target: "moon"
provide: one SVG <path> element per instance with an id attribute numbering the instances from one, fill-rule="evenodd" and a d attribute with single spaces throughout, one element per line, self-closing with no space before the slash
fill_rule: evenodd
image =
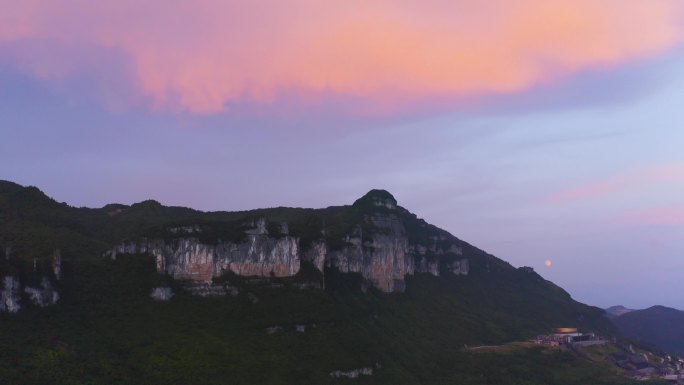
<path id="1" fill-rule="evenodd" d="M 550 259 L 546 259 L 544 262 L 544 265 L 547 267 L 551 267 L 552 265 L 552 261 Z"/>

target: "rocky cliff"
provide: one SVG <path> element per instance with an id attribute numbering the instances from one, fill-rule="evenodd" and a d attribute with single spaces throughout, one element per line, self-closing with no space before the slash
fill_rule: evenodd
<path id="1" fill-rule="evenodd" d="M 0 289 L 0 312 L 16 313 L 25 305 L 26 301 L 30 302 L 33 306 L 44 307 L 56 304 L 60 297 L 58 291 L 53 287 L 52 278 L 57 279 L 61 278 L 61 254 L 59 250 L 55 250 L 52 263 L 53 269 L 53 276 L 51 277 L 44 275 L 39 276 L 40 284 L 34 285 L 27 283 L 23 283 L 17 275 L 6 275 L 1 279 L 2 285 Z M 11 248 L 6 248 L 5 256 L 6 260 L 10 260 Z M 34 260 L 34 273 L 36 268 L 36 263 Z"/>
<path id="2" fill-rule="evenodd" d="M 21 307 L 20 303 L 21 299 L 21 286 L 18 278 L 14 276 L 5 276 L 2 280 L 3 285 L 0 294 L 0 312 L 8 312 L 13 313 L 19 311 Z"/>
<path id="3" fill-rule="evenodd" d="M 357 225 L 353 232 L 345 237 L 345 246 L 336 250 L 329 250 L 325 242 L 321 241 L 315 243 L 304 254 L 304 260 L 309 261 L 322 271 L 324 266 L 337 269 L 344 273 L 359 273 L 373 286 L 384 292 L 400 292 L 405 290 L 405 276 L 417 273 L 426 273 L 438 276 L 444 268 L 452 273 L 466 275 L 469 269 L 468 259 L 460 258 L 447 263 L 440 263 L 440 255 L 462 256 L 462 250 L 455 245 L 445 250 L 435 244 L 427 245 L 410 242 L 404 224 L 394 212 L 367 216 L 364 221 L 372 226 L 374 231 L 364 233 L 362 225 Z M 388 203 L 386 207 L 393 207 Z"/>
<path id="4" fill-rule="evenodd" d="M 200 227 L 171 228 L 170 232 L 183 235 L 170 241 L 159 239 L 142 239 L 137 241 L 125 242 L 113 248 L 108 253 L 114 260 L 118 254 L 150 254 L 155 256 L 157 271 L 171 275 L 174 279 L 204 282 L 211 282 L 213 278 L 219 277 L 227 272 L 231 272 L 241 276 L 284 277 L 296 275 L 300 268 L 300 256 L 298 239 L 288 235 L 275 237 L 270 236 L 266 228 L 266 221 L 262 218 L 255 223 L 256 227 L 245 231 L 246 241 L 237 243 L 220 241 L 214 244 L 201 242 L 197 235 Z"/>
<path id="5" fill-rule="evenodd" d="M 309 261 L 322 271 L 323 266 L 336 269 L 344 273 L 360 273 L 370 285 L 384 292 L 401 292 L 405 290 L 405 276 L 420 273 L 426 273 L 437 276 L 445 272 L 460 275 L 467 275 L 469 271 L 468 259 L 463 257 L 463 251 L 455 237 L 435 232 L 426 232 L 422 237 L 408 233 L 407 224 L 423 223 L 398 205 L 393 196 L 384 190 L 373 190 L 354 203 L 352 207 L 360 213 L 357 222 L 349 232 L 344 235 L 343 247 L 331 248 L 323 241 L 315 242 L 304 254 L 303 260 Z"/>
<path id="6" fill-rule="evenodd" d="M 444 273 L 467 275 L 469 271 L 469 261 L 464 256 L 458 240 L 447 233 L 436 233 L 413 240 L 406 227 L 406 220 L 418 221 L 415 216 L 406 218 L 407 211 L 397 206 L 397 202 L 388 192 L 375 190 L 353 203 L 353 216 L 349 228 L 336 236 L 327 235 L 326 225 L 317 230 L 321 235 L 303 247 L 298 237 L 289 234 L 289 225 L 285 222 L 279 224 L 277 234 L 270 234 L 268 228 L 270 223 L 265 217 L 254 221 L 242 231 L 244 240 L 240 242 L 220 240 L 210 243 L 201 241 L 203 228 L 200 224 L 168 228 L 166 233 L 174 235 L 170 239 L 146 238 L 120 243 L 107 253 L 114 259 L 120 254 L 151 254 L 155 258 L 158 271 L 169 275 L 176 279 L 206 283 L 229 272 L 242 276 L 273 277 L 289 277 L 299 273 L 301 261 L 308 261 L 322 274 L 326 268 L 336 269 L 343 273 L 360 273 L 369 285 L 385 292 L 401 292 L 405 290 L 405 276 L 423 272 L 437 276 Z"/>

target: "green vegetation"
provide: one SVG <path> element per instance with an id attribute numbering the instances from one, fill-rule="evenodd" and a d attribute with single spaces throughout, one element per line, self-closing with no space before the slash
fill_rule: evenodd
<path id="1" fill-rule="evenodd" d="M 210 239 L 236 239 L 246 222 L 266 216 L 269 231 L 279 231 L 275 225 L 287 220 L 290 232 L 306 245 L 322 237 L 337 248 L 344 244 L 343 236 L 360 226 L 363 232 L 375 230 L 362 219 L 373 209 L 363 205 L 335 207 L 320 210 L 279 208 L 233 213 L 204 213 L 185 208 L 165 207 L 151 200 L 130 206 L 109 205 L 100 209 L 72 208 L 47 198 L 38 190 L 0 181 L 0 246 L 12 246 L 12 258 L 0 264 L 0 274 L 36 274 L 49 270 L 49 260 L 55 247 L 62 248 L 64 278 L 56 283 L 62 297 L 58 305 L 46 308 L 25 307 L 19 314 L 0 314 L 0 384 L 325 384 L 329 383 L 388 384 L 626 384 L 610 366 L 592 363 L 570 354 L 534 348 L 502 353 L 470 353 L 463 346 L 494 344 L 526 339 L 560 325 L 611 334 L 613 330 L 602 310 L 574 302 L 566 292 L 527 269 L 518 269 L 460 240 L 463 255 L 471 261 L 470 275 L 455 277 L 447 273 L 439 277 L 420 274 L 408 278 L 406 293 L 388 294 L 371 289 L 363 293 L 361 276 L 326 269 L 324 276 L 305 262 L 297 277 L 271 280 L 265 284 L 229 274 L 219 279 L 241 288 L 237 297 L 194 298 L 184 291 L 181 284 L 157 273 L 151 257 L 124 254 L 114 261 L 101 257 L 106 248 L 121 241 L 146 235 L 173 237 L 172 227 L 197 224 Z M 397 211 L 413 239 L 437 241 L 448 234 L 398 207 Z M 352 380 L 331 378 L 330 371 L 372 367 L 375 374 Z M 170 302 L 155 302 L 148 296 L 152 287 L 169 284 L 176 294 Z M 300 289 L 297 283 L 318 282 L 324 277 L 326 290 Z M 39 272 L 31 273 L 33 258 L 38 261 Z M 305 332 L 297 332 L 297 325 L 304 325 Z M 269 335 L 267 328 L 280 327 Z"/>
<path id="2" fill-rule="evenodd" d="M 372 290 L 364 294 L 357 290 L 354 276 L 330 274 L 336 290 L 300 290 L 291 285 L 275 289 L 263 285 L 243 286 L 238 297 L 199 298 L 180 293 L 169 303 L 157 303 L 148 298 L 149 289 L 160 282 L 151 259 L 129 256 L 107 264 L 106 268 L 84 265 L 68 273 L 81 278 L 63 281 L 64 300 L 59 306 L 43 309 L 28 309 L 16 315 L 3 315 L 0 319 L 3 332 L 0 338 L 0 375 L 7 384 L 83 383 L 102 384 L 304 384 L 345 383 L 350 380 L 329 378 L 330 371 L 379 366 L 374 376 L 358 379 L 359 383 L 417 384 L 422 383 L 467 384 L 618 384 L 618 377 L 607 368 L 588 363 L 568 353 L 549 354 L 537 349 L 508 354 L 471 354 L 463 351 L 464 344 L 487 344 L 520 338 L 543 325 L 526 322 L 524 314 L 516 317 L 499 310 L 501 303 L 512 299 L 511 294 L 502 294 L 501 299 L 479 303 L 471 298 L 482 298 L 484 292 L 514 288 L 503 282 L 496 287 L 421 275 L 411 280 L 405 294 L 384 294 Z M 281 326 L 281 331 L 268 335 L 266 327 Z M 306 325 L 305 333 L 295 332 L 295 325 Z M 255 294 L 259 301 L 253 305 L 247 293 Z"/>

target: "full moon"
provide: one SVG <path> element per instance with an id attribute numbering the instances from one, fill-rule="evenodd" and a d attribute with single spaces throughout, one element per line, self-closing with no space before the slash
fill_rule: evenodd
<path id="1" fill-rule="evenodd" d="M 552 265 L 552 261 L 550 259 L 546 259 L 544 262 L 544 265 L 547 267 L 551 267 Z"/>

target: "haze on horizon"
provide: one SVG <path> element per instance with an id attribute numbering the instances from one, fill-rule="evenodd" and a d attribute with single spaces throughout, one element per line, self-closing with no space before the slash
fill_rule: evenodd
<path id="1" fill-rule="evenodd" d="M 145 1 L 90 2 L 79 0 L 0 2 L 0 172 L 0 178 L 38 187 L 57 200 L 76 206 L 98 207 L 111 202 L 131 203 L 147 199 L 205 210 L 235 210 L 279 206 L 320 207 L 350 203 L 373 187 L 391 191 L 402 206 L 457 236 L 517 266 L 530 266 L 583 302 L 603 307 L 620 304 L 636 309 L 658 304 L 684 309 L 684 254 L 684 129 L 684 3 L 678 0 L 579 0 L 454 1 L 431 0 L 418 3 L 354 0 L 332 5 L 305 0 L 239 2 L 203 0 L 193 2 Z"/>

